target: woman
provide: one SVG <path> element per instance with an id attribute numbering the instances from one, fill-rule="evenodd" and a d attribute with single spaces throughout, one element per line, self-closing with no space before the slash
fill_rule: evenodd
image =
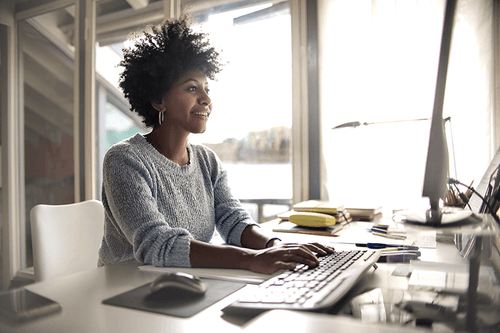
<path id="1" fill-rule="evenodd" d="M 280 269 L 293 269 L 298 263 L 314 267 L 319 263 L 315 254 L 323 255 L 333 252 L 332 248 L 315 243 L 304 245 L 282 243 L 280 239 L 265 234 L 231 194 L 227 182 L 227 176 L 216 154 L 205 146 L 188 144 L 188 138 L 191 133 L 204 133 L 212 108 L 207 79 L 212 79 L 222 69 L 219 53 L 210 45 L 205 34 L 193 32 L 185 19 L 168 21 L 159 28 L 149 27 L 133 47 L 125 51 L 123 61 L 119 64 L 125 68 L 120 77 L 120 86 L 134 111 L 140 115 L 147 127 L 153 127 L 148 135 L 138 134 L 111 147 L 105 157 L 103 167 L 103 185 L 102 198 L 106 213 L 103 242 L 99 252 L 101 266 L 134 258 L 143 263 L 159 266 L 240 268 L 262 273 L 272 273 Z M 209 243 L 216 229 L 228 245 L 214 245 Z"/>

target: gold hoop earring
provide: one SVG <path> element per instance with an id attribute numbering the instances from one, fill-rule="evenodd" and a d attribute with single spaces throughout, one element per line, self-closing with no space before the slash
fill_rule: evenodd
<path id="1" fill-rule="evenodd" d="M 160 111 L 159 114 L 159 125 L 161 125 L 164 120 L 164 112 L 166 111 Z"/>

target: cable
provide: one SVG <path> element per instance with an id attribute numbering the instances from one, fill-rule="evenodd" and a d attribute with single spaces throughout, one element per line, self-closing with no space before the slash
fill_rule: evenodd
<path id="1" fill-rule="evenodd" d="M 345 224 L 349 224 L 350 222 L 348 218 L 344 212 L 344 210 L 340 210 L 339 212 L 341 215 L 342 217 L 343 215 L 345 222 L 344 220 Z"/>
<path id="2" fill-rule="evenodd" d="M 463 203 L 467 205 L 468 206 L 471 211 L 472 209 L 469 203 L 469 198 L 465 194 L 460 191 L 456 183 L 453 184 L 457 191 L 459 196 Z"/>
<path id="3" fill-rule="evenodd" d="M 472 187 L 468 185 L 464 184 L 457 180 L 452 178 L 449 178 L 448 183 L 451 184 L 458 184 L 463 186 L 466 187 L 472 191 L 478 196 L 479 196 L 481 200 L 485 203 L 488 209 L 488 210 L 496 222 L 500 225 L 500 219 L 497 214 L 493 211 L 488 201 Z M 464 197 L 466 197 L 465 194 Z"/>
<path id="4" fill-rule="evenodd" d="M 498 179 L 496 179 L 498 175 L 498 171 L 500 167 L 500 165 L 498 165 L 493 171 L 490 176 L 487 191 L 485 196 L 488 197 L 488 202 L 489 204 L 494 206 L 490 207 L 495 211 L 497 210 L 500 203 L 499 202 L 500 196 L 499 198 L 500 192 L 498 188 Z M 495 180 L 495 183 L 492 187 L 493 180 Z"/>

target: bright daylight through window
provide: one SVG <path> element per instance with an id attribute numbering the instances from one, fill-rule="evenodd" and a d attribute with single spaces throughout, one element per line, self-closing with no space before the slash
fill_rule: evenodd
<path id="1" fill-rule="evenodd" d="M 229 182 L 234 195 L 241 200 L 255 220 L 262 221 L 288 209 L 292 198 L 291 132 L 292 118 L 292 102 L 291 27 L 288 1 L 278 5 L 264 4 L 230 10 L 214 7 L 202 13 L 197 12 L 191 13 L 196 28 L 209 33 L 212 43 L 222 51 L 222 57 L 229 63 L 210 85 L 210 95 L 214 106 L 205 134 L 190 136 L 190 143 L 207 145 L 217 153 L 228 172 Z M 126 117 L 133 117 L 129 111 L 108 107 L 106 111 L 105 126 L 107 148 L 118 141 L 141 130 L 135 121 L 126 121 Z M 97 71 L 113 84 L 117 86 L 119 70 L 115 65 L 120 61 L 122 44 L 97 48 Z"/>

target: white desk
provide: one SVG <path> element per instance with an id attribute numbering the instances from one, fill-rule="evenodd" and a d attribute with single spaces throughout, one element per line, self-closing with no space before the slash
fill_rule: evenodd
<path id="1" fill-rule="evenodd" d="M 129 261 L 81 273 L 46 281 L 28 286 L 27 289 L 45 296 L 60 303 L 63 308 L 62 312 L 16 327 L 7 326 L 0 322 L 0 332 L 27 332 L 31 333 L 42 332 L 52 333 L 65 332 L 118 332 L 122 333 L 133 332 L 215 332 L 236 332 L 249 330 L 254 331 L 253 327 L 258 324 L 243 318 L 234 318 L 223 316 L 222 309 L 233 301 L 237 297 L 237 293 L 233 294 L 190 318 L 185 319 L 101 304 L 103 300 L 153 281 L 161 273 L 140 270 L 137 268 L 140 264 L 134 261 Z M 404 288 L 408 285 L 406 278 L 391 275 L 396 264 L 379 264 L 379 268 L 375 270 L 370 270 L 353 291 L 357 292 L 372 287 L 381 287 Z M 439 244 L 437 249 L 423 249 L 422 260 L 460 260 L 453 245 L 449 244 Z M 335 321 L 335 316 L 322 317 L 322 321 Z M 384 331 L 382 326 L 374 325 L 380 329 L 371 329 L 371 332 Z M 326 241 L 325 237 L 313 236 L 315 240 Z M 362 225 L 366 228 L 368 225 L 365 221 Z M 311 240 L 311 236 L 306 236 Z"/>
<path id="2" fill-rule="evenodd" d="M 140 264 L 135 261 L 128 261 L 118 264 L 96 269 L 91 271 L 46 281 L 29 286 L 27 289 L 50 298 L 62 305 L 62 312 L 16 327 L 11 327 L 0 324 L 0 332 L 45 332 L 49 333 L 70 332 L 86 332 L 90 333 L 103 332 L 204 332 L 209 327 L 216 327 L 219 332 L 233 332 L 242 328 L 221 318 L 221 308 L 231 302 L 228 298 L 188 319 L 178 318 L 102 304 L 103 300 L 145 284 L 154 280 L 160 273 L 142 271 L 137 268 Z"/>

